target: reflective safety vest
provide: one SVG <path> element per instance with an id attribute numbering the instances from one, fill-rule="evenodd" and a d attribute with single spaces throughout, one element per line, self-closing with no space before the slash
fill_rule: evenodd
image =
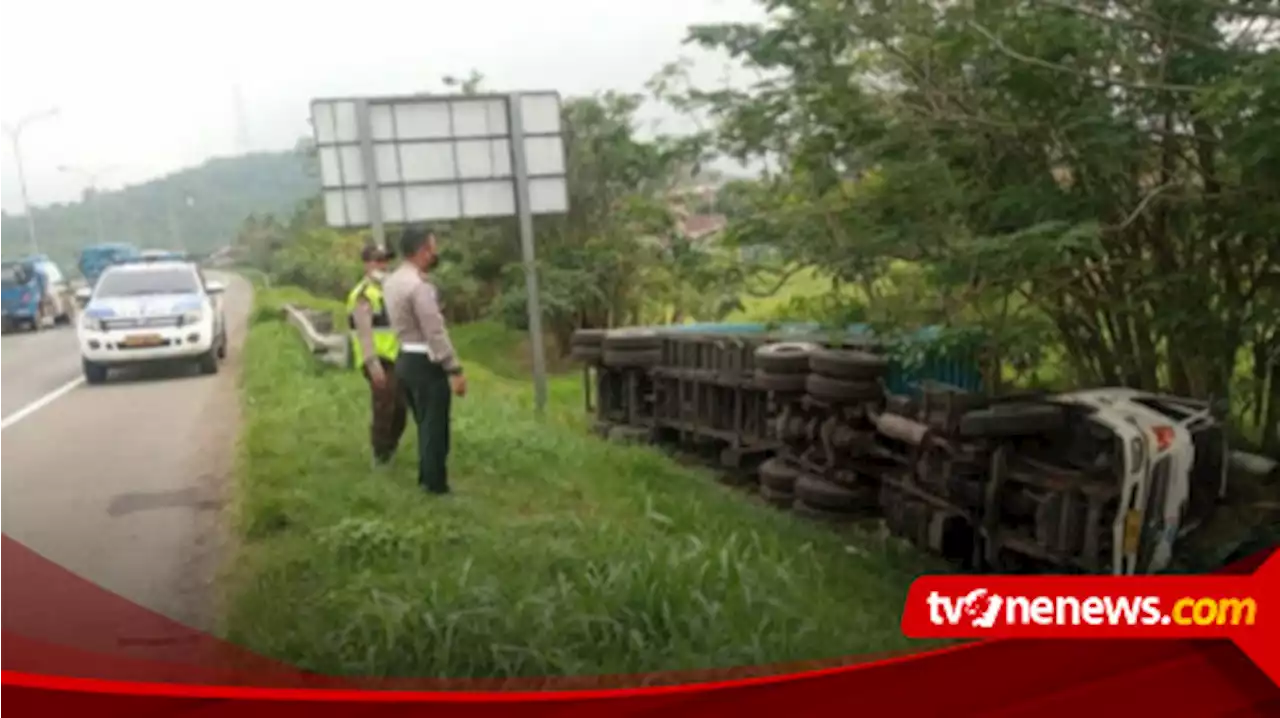
<path id="1" fill-rule="evenodd" d="M 351 332 L 352 354 L 355 369 L 363 368 L 364 360 L 359 339 L 355 331 L 355 310 L 361 298 L 368 300 L 372 310 L 373 340 L 375 353 L 380 357 L 393 361 L 397 358 L 399 351 L 399 340 L 391 326 L 381 286 L 377 283 L 365 278 L 349 293 L 347 301 L 348 323 Z"/>

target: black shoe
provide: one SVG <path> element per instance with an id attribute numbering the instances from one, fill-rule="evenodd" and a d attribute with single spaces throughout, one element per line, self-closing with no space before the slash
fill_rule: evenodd
<path id="1" fill-rule="evenodd" d="M 444 496 L 449 495 L 452 493 L 449 488 L 439 489 L 424 487 L 424 492 L 437 496 Z"/>

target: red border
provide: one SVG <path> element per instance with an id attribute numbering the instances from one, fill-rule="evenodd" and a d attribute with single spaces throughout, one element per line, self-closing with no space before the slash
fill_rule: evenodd
<path id="1" fill-rule="evenodd" d="M 711 681 L 705 673 L 550 680 L 539 690 L 478 691 L 477 687 L 502 682 L 345 679 L 311 675 L 253 654 L 170 621 L 67 572 L 5 537 L 3 570 L 11 588 L 4 604 L 2 695 L 20 709 L 94 711 L 100 714 L 258 712 L 305 711 L 306 715 L 397 711 L 431 704 L 451 714 L 516 716 L 556 713 L 613 714 L 663 711 L 663 717 L 822 708 L 889 712 L 904 716 L 938 714 L 1078 715 L 1088 711 L 1160 711 L 1177 715 L 1263 714 L 1280 710 L 1280 689 L 1230 641 L 1146 640 L 998 640 L 960 644 L 909 655 L 783 674 L 761 675 L 768 667 L 727 671 Z M 1230 573 L 1248 573 L 1266 560 L 1269 551 L 1229 568 Z M 175 636 L 175 643 L 124 640 L 122 636 Z M 672 683 L 681 676 L 698 682 L 639 687 L 654 681 Z M 583 690 L 554 690 L 573 682 L 594 687 Z"/>

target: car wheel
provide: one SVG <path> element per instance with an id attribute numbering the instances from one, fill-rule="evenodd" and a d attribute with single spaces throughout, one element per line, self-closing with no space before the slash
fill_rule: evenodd
<path id="1" fill-rule="evenodd" d="M 95 385 L 105 383 L 108 377 L 108 369 L 106 366 L 92 362 L 86 359 L 82 359 L 82 368 L 85 379 L 88 384 Z"/>
<path id="2" fill-rule="evenodd" d="M 217 374 L 219 367 L 216 347 L 203 355 L 199 360 L 199 365 L 201 373 L 206 374 Z"/>
<path id="3" fill-rule="evenodd" d="M 226 335 L 224 333 L 220 338 L 217 345 L 217 359 L 225 359 L 228 351 Z"/>

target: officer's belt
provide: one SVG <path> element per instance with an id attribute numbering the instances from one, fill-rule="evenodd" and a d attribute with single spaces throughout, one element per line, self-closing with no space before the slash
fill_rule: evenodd
<path id="1" fill-rule="evenodd" d="M 427 355 L 433 362 L 434 360 L 433 353 L 428 345 L 424 343 L 403 343 L 400 347 L 400 352 L 405 353 L 422 354 Z"/>

